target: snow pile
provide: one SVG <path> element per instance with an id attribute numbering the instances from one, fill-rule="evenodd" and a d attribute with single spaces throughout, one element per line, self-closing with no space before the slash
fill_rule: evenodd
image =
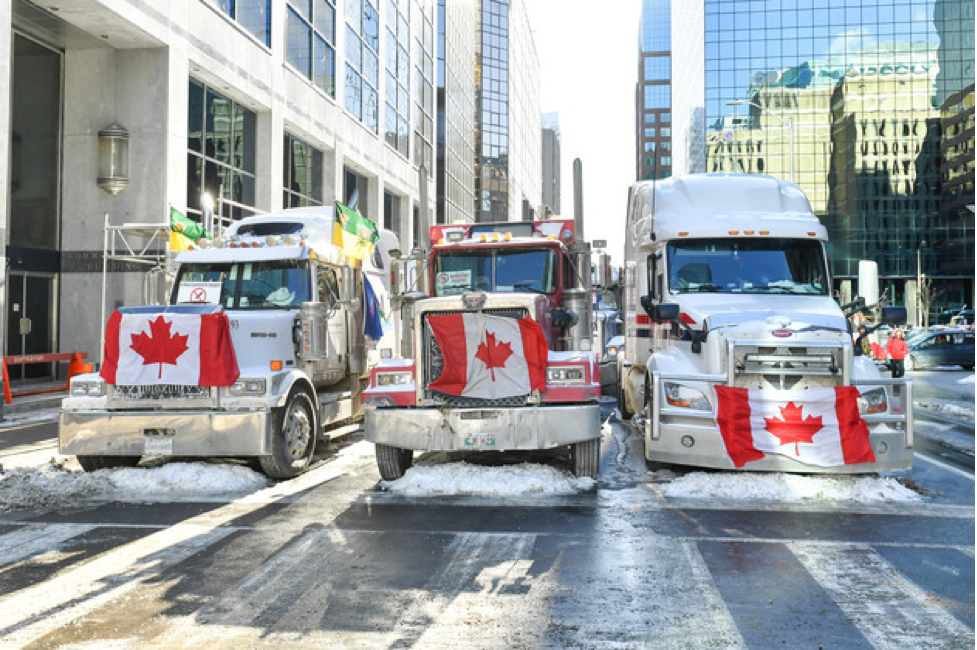
<path id="1" fill-rule="evenodd" d="M 952 400 L 940 399 L 929 399 L 915 402 L 917 407 L 955 418 L 973 421 L 975 418 L 975 412 L 974 405 Z"/>
<path id="2" fill-rule="evenodd" d="M 957 381 L 957 383 L 962 384 L 975 384 L 975 375 L 971 374 Z"/>
<path id="3" fill-rule="evenodd" d="M 41 467 L 14 468 L 0 472 L 0 511 L 21 508 L 70 507 L 92 499 L 109 499 L 125 501 L 142 501 L 169 500 L 175 497 L 181 497 L 246 494 L 265 487 L 269 484 L 268 479 L 248 468 L 234 465 L 177 462 L 154 468 L 121 468 L 87 473 L 69 469 L 62 463 L 55 462 Z"/>
<path id="4" fill-rule="evenodd" d="M 564 495 L 592 489 L 596 482 L 589 478 L 578 478 L 549 466 L 527 463 L 509 466 L 488 467 L 458 462 L 426 466 L 416 466 L 409 469 L 403 477 L 395 481 L 381 481 L 381 486 L 392 493 L 413 497 L 438 496 L 485 496 L 508 497 L 531 495 Z"/>
<path id="5" fill-rule="evenodd" d="M 921 501 L 922 497 L 892 478 L 868 476 L 864 477 L 848 476 L 811 476 L 773 473 L 769 474 L 749 473 L 715 473 L 693 472 L 660 486 L 662 493 L 667 497 L 722 498 L 745 500 L 761 500 L 781 502 L 802 501 L 848 501 L 864 503 Z"/>

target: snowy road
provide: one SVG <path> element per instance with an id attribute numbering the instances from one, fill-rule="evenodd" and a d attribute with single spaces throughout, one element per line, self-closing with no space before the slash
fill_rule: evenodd
<path id="1" fill-rule="evenodd" d="M 611 421 L 605 425 L 601 477 L 595 486 L 567 475 L 568 457 L 540 454 L 535 465 L 498 465 L 498 458 L 424 458 L 414 476 L 380 489 L 370 444 L 354 440 L 325 454 L 317 468 L 298 479 L 271 486 L 242 467 L 175 464 L 159 468 L 83 476 L 50 467 L 43 489 L 57 498 L 41 507 L 0 511 L 0 645 L 7 647 L 361 647 L 365 648 L 908 647 L 970 648 L 974 646 L 974 476 L 921 457 L 906 476 L 849 478 L 648 471 L 631 428 Z M 27 491 L 28 475 L 9 470 L 3 481 L 22 480 Z"/>

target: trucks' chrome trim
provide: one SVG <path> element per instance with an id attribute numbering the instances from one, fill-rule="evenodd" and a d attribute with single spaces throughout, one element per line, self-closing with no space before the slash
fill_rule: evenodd
<path id="1" fill-rule="evenodd" d="M 221 412 L 181 411 L 124 412 L 94 411 L 78 412 L 62 410 L 59 420 L 59 453 L 69 455 L 141 456 L 145 454 L 146 440 L 145 431 L 173 431 L 173 456 L 211 457 L 216 456 L 256 456 L 270 454 L 273 420 L 271 411 L 233 411 Z"/>
<path id="2" fill-rule="evenodd" d="M 523 450 L 546 449 L 600 438 L 600 407 L 596 404 L 581 405 L 499 408 L 484 407 L 471 409 L 451 408 L 367 408 L 365 422 L 365 439 L 371 442 L 407 449 L 448 451 L 469 450 Z"/>

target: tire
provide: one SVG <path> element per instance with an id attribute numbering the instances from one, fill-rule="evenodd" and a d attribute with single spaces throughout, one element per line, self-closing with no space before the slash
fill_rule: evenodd
<path id="1" fill-rule="evenodd" d="M 598 477 L 599 470 L 600 450 L 601 438 L 571 444 L 571 456 L 574 475 L 580 478 L 588 477 L 594 479 Z"/>
<path id="2" fill-rule="evenodd" d="M 621 420 L 624 421 L 632 419 L 633 414 L 627 409 L 624 391 L 624 387 L 623 374 L 619 373 L 617 388 L 617 404 Z"/>
<path id="3" fill-rule="evenodd" d="M 375 453 L 379 472 L 383 480 L 390 481 L 396 480 L 402 478 L 408 469 L 412 466 L 413 456 L 413 450 L 409 449 L 404 449 L 382 444 L 376 444 Z"/>
<path id="4" fill-rule="evenodd" d="M 317 413 L 312 396 L 306 388 L 294 388 L 291 392 L 284 408 L 277 410 L 274 419 L 274 429 L 271 442 L 271 455 L 259 457 L 259 464 L 263 473 L 274 479 L 289 479 L 299 475 L 308 468 L 314 453 L 318 430 Z"/>
<path id="5" fill-rule="evenodd" d="M 80 455 L 76 457 L 79 463 L 85 472 L 92 472 L 104 469 L 108 469 L 130 467 L 136 467 L 141 460 L 141 456 L 106 456 Z"/>

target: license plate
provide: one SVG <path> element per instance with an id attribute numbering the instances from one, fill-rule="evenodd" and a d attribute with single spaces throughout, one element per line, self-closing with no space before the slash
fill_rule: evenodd
<path id="1" fill-rule="evenodd" d="M 497 446 L 494 433 L 488 432 L 479 432 L 466 437 L 464 443 L 466 447 L 484 448 Z"/>
<path id="2" fill-rule="evenodd" d="M 144 455 L 160 455 L 167 456 L 173 454 L 173 444 L 174 438 L 171 436 L 145 436 Z"/>

